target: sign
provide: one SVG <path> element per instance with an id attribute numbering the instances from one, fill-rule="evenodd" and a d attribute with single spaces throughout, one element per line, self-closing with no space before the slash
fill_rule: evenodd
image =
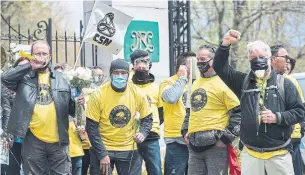
<path id="1" fill-rule="evenodd" d="M 133 20 L 129 25 L 126 32 L 124 42 L 124 56 L 125 60 L 130 62 L 130 55 L 134 50 L 138 49 L 143 50 L 148 52 L 151 60 L 153 62 L 159 62 L 160 53 L 159 42 L 159 27 L 158 22 Z"/>
<path id="2" fill-rule="evenodd" d="M 90 17 L 85 33 L 84 38 L 84 42 L 88 42 L 102 48 L 104 48 L 108 51 L 114 54 L 118 54 L 122 48 L 124 42 L 123 38 L 126 32 L 127 27 L 132 19 L 133 18 L 105 4 L 100 1 L 95 1 Z"/>

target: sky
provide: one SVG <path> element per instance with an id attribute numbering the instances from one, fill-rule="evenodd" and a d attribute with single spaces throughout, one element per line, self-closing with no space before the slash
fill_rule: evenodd
<path id="1" fill-rule="evenodd" d="M 65 14 L 64 20 L 64 23 L 68 23 L 71 28 L 77 33 L 79 33 L 80 20 L 83 20 L 83 1 L 81 0 L 77 0 L 79 1 L 61 1 L 60 4 L 63 8 L 64 7 L 67 12 L 68 12 L 66 16 Z"/>

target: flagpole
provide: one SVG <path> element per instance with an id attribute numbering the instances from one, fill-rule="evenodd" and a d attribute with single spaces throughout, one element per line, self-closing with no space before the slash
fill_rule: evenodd
<path id="1" fill-rule="evenodd" d="M 94 4 L 90 15 L 88 23 L 84 32 L 84 37 L 82 41 L 81 42 L 79 50 L 77 55 L 77 59 L 75 61 L 73 69 L 75 70 L 77 62 L 78 62 L 80 55 L 81 50 L 83 45 L 85 36 L 86 36 L 86 32 L 88 27 L 88 25 L 91 19 L 94 8 L 95 10 L 96 1 L 94 1 Z"/>

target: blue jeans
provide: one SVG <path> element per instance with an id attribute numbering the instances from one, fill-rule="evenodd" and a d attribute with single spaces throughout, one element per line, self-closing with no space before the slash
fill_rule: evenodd
<path id="1" fill-rule="evenodd" d="M 112 175 L 112 171 L 116 166 L 117 174 L 120 175 L 141 175 L 141 160 L 139 154 L 137 150 L 133 150 L 135 151 L 108 151 L 108 155 L 110 159 L 110 170 L 108 174 L 108 175 Z M 90 151 L 90 175 L 101 175 L 100 168 L 100 162 L 97 157 L 95 151 L 91 146 Z"/>
<path id="2" fill-rule="evenodd" d="M 170 143 L 166 145 L 166 153 L 165 157 L 164 174 L 167 175 L 173 175 L 171 174 L 182 175 L 187 174 L 188 169 L 188 165 L 189 151 L 187 146 L 176 142 L 172 143 Z"/>
<path id="3" fill-rule="evenodd" d="M 162 175 L 161 162 L 160 148 L 158 139 L 153 139 L 155 140 L 147 140 L 140 144 L 138 144 L 138 151 L 141 156 L 144 160 L 145 161 L 146 169 L 149 175 Z M 142 165 L 142 160 L 141 163 Z"/>
<path id="4" fill-rule="evenodd" d="M 82 158 L 81 156 L 79 157 L 71 157 L 72 167 L 72 175 L 82 175 Z"/>

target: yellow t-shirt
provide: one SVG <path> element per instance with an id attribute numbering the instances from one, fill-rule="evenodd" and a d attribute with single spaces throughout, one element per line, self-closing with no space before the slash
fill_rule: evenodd
<path id="1" fill-rule="evenodd" d="M 135 118 L 136 112 L 140 112 L 140 119 L 145 117 L 152 113 L 147 97 L 143 92 L 132 83 L 128 81 L 126 89 L 124 92 L 120 93 L 114 91 L 111 86 L 111 82 L 107 82 L 98 89 L 97 92 L 91 95 L 87 106 L 86 111 L 87 117 L 99 123 L 99 128 L 103 143 L 107 150 L 118 151 L 123 151 L 136 150 L 137 148 L 136 144 L 133 139 L 133 137 L 136 132 L 136 127 L 135 129 L 136 122 Z"/>
<path id="2" fill-rule="evenodd" d="M 69 121 L 69 153 L 70 157 L 76 157 L 83 156 L 84 154 L 82 146 L 82 143 L 76 131 L 76 127 L 73 121 Z"/>
<path id="3" fill-rule="evenodd" d="M 187 86 L 188 88 L 187 84 L 184 89 L 184 93 L 177 102 L 176 104 L 171 104 L 167 103 L 163 100 L 164 121 L 164 137 L 167 138 L 172 138 L 181 137 L 181 129 L 186 113 L 185 106 L 186 98 Z M 166 89 L 175 84 L 175 82 L 179 79 L 178 75 L 175 75 L 163 81 L 160 85 L 160 95 L 158 96 L 162 97 L 162 94 Z"/>
<path id="4" fill-rule="evenodd" d="M 159 128 L 160 122 L 159 117 L 158 108 L 163 106 L 161 98 L 159 95 L 159 87 L 157 84 L 153 83 L 147 83 L 149 84 L 141 85 L 135 85 L 137 86 L 146 94 L 152 110 L 153 118 L 153 122 L 152 131 L 160 135 L 160 126 Z"/>
<path id="5" fill-rule="evenodd" d="M 52 98 L 52 94 L 50 86 L 50 73 L 39 73 L 38 76 L 38 85 L 36 101 L 31 121 L 29 127 L 31 132 L 39 139 L 45 142 L 50 143 L 54 143 L 59 141 L 58 130 L 56 111 L 54 102 Z"/>
<path id="6" fill-rule="evenodd" d="M 300 86 L 296 79 L 290 75 L 286 74 L 284 74 L 284 77 L 287 78 L 292 81 L 292 82 L 295 86 L 296 87 L 299 94 L 301 98 L 303 104 L 305 102 L 301 87 Z M 300 124 L 295 124 L 294 127 L 294 129 L 292 133 L 291 138 L 301 138 L 301 128 Z"/>
<path id="7" fill-rule="evenodd" d="M 210 78 L 199 78 L 193 83 L 191 91 L 191 113 L 190 115 L 188 132 L 193 133 L 201 131 L 216 130 L 223 130 L 227 127 L 228 123 L 230 117 L 228 111 L 240 105 L 238 98 L 236 96 L 226 85 L 218 76 L 215 76 Z"/>
<path id="8" fill-rule="evenodd" d="M 283 155 L 288 153 L 288 150 L 280 150 L 268 152 L 258 152 L 248 149 L 245 145 L 245 148 L 248 153 L 249 154 L 254 157 L 257 158 L 266 160 L 271 158 L 275 156 Z M 260 88 L 264 91 L 260 93 L 264 93 L 260 96 L 260 104 L 264 105 L 264 100 L 265 95 L 264 95 L 267 84 L 267 80 L 265 79 L 263 80 L 257 79 L 257 86 L 261 86 L 258 88 Z M 259 124 L 262 124 L 267 125 L 263 123 L 261 123 L 261 117 L 259 114 Z"/>
<path id="9" fill-rule="evenodd" d="M 127 80 L 132 82 L 132 78 L 135 72 L 132 68 L 129 73 L 129 80 Z"/>

